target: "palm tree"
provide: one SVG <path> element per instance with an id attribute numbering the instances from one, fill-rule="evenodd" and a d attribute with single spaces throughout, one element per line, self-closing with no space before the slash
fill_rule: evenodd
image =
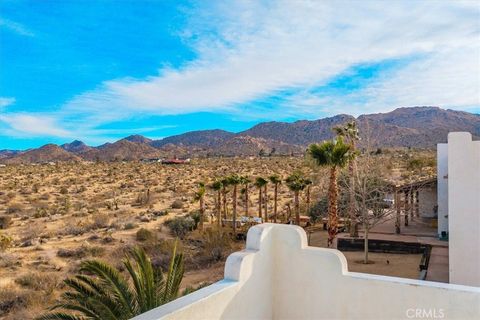
<path id="1" fill-rule="evenodd" d="M 278 186 L 281 184 L 282 180 L 277 175 L 273 175 L 269 177 L 270 182 L 274 185 L 274 223 L 277 223 L 277 212 L 278 194 Z"/>
<path id="2" fill-rule="evenodd" d="M 244 189 L 245 201 L 245 216 L 248 217 L 249 205 L 249 185 L 251 182 L 251 180 L 246 176 L 241 176 L 240 179 L 240 184 L 242 184 L 244 186 L 243 191 Z"/>
<path id="3" fill-rule="evenodd" d="M 199 202 L 199 211 L 200 215 L 199 228 L 200 231 L 203 231 L 204 220 L 205 208 L 204 198 L 205 192 L 205 185 L 203 182 L 199 182 L 198 185 L 198 189 L 194 197 L 194 201 Z"/>
<path id="4" fill-rule="evenodd" d="M 338 217 L 337 200 L 338 196 L 337 175 L 337 169 L 345 167 L 349 161 L 353 158 L 353 151 L 350 145 L 345 144 L 342 137 L 338 136 L 337 138 L 331 141 L 326 141 L 321 144 L 311 144 L 308 148 L 308 153 L 315 161 L 318 166 L 325 166 L 330 167 L 330 174 L 328 196 L 328 246 L 332 245 L 337 233 Z"/>
<path id="5" fill-rule="evenodd" d="M 216 196 L 215 204 L 217 223 L 218 227 L 222 226 L 221 225 L 221 193 L 223 186 L 222 182 L 218 180 L 215 180 L 209 187 L 217 193 Z"/>
<path id="6" fill-rule="evenodd" d="M 227 178 L 228 182 L 228 184 L 233 186 L 232 200 L 233 202 L 233 232 L 235 238 L 237 235 L 236 230 L 237 210 L 237 188 L 241 181 L 241 177 L 236 174 L 232 174 Z"/>
<path id="7" fill-rule="evenodd" d="M 128 319 L 164 304 L 176 298 L 184 272 L 183 254 L 176 252 L 177 243 L 175 243 L 169 265 L 168 273 L 164 274 L 161 269 L 154 265 L 143 249 L 136 247 L 124 258 L 123 264 L 130 279 L 125 278 L 120 271 L 108 264 L 97 260 L 88 260 L 81 263 L 80 268 L 80 273 L 72 278 L 68 278 L 64 282 L 68 289 L 62 295 L 59 303 L 50 308 L 51 312 L 36 318 L 40 320 L 47 320 L 60 319 L 75 320 L 92 319 L 119 320 Z"/>
<path id="8" fill-rule="evenodd" d="M 221 181 L 222 185 L 222 195 L 223 197 L 222 202 L 223 210 L 223 214 L 225 221 L 227 218 L 227 198 L 226 196 L 228 192 L 227 188 L 229 184 L 229 182 L 228 178 L 224 177 Z"/>
<path id="9" fill-rule="evenodd" d="M 255 185 L 258 189 L 259 191 L 259 198 L 258 202 L 259 206 L 259 217 L 262 218 L 262 188 L 268 183 L 265 179 L 261 177 L 257 177 L 255 181 Z"/>
<path id="10" fill-rule="evenodd" d="M 306 210 L 308 214 L 310 211 L 310 205 L 311 201 L 310 192 L 312 181 L 309 179 L 304 179 L 304 181 L 306 189 L 306 205 L 307 207 Z"/>
<path id="11" fill-rule="evenodd" d="M 350 220 L 350 236 L 354 237 L 358 236 L 357 220 L 355 214 L 356 210 L 355 187 L 355 178 L 356 164 L 355 157 L 353 157 L 349 163 L 349 204 L 348 208 Z M 351 121 L 344 125 L 345 126 L 335 127 L 333 129 L 338 136 L 345 137 L 351 148 L 353 155 L 356 155 L 356 142 L 360 140 L 359 131 L 356 125 L 356 121 Z"/>
<path id="12" fill-rule="evenodd" d="M 264 210 L 265 222 L 268 222 L 268 194 L 267 190 L 268 184 L 268 180 L 266 180 L 266 182 L 264 186 L 264 195 L 263 199 L 264 205 Z"/>
<path id="13" fill-rule="evenodd" d="M 294 192 L 294 200 L 296 225 L 300 225 L 300 219 L 299 198 L 299 194 L 305 187 L 305 180 L 300 174 L 296 173 L 290 175 L 285 181 L 289 189 L 293 192 Z"/>

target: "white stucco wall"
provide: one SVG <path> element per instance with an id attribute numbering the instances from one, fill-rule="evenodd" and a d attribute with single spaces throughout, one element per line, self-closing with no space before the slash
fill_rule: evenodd
<path id="1" fill-rule="evenodd" d="M 441 236 L 442 231 L 448 232 L 448 144 L 437 144 L 437 191 L 438 213 L 438 235 Z"/>
<path id="2" fill-rule="evenodd" d="M 225 279 L 212 285 L 134 318 L 138 320 L 169 319 L 340 319 L 405 319 L 414 318 L 418 313 L 430 315 L 447 319 L 480 319 L 480 288 L 348 272 L 345 257 L 338 250 L 308 247 L 306 234 L 302 228 L 290 225 L 264 224 L 252 227 L 248 233 L 246 250 L 232 254 L 227 260 L 225 268 Z"/>
<path id="3" fill-rule="evenodd" d="M 449 242 L 449 270 L 451 283 L 476 286 L 480 287 L 480 141 L 472 141 L 471 134 L 464 132 L 458 132 L 448 134 L 448 200 Z"/>

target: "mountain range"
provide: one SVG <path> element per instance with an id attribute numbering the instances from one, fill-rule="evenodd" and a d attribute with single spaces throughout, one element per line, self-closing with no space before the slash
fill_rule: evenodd
<path id="1" fill-rule="evenodd" d="M 91 147 L 78 140 L 61 145 L 48 144 L 39 148 L 22 151 L 16 150 L 0 150 L 0 163 L 26 163 L 60 161 L 79 161 L 84 160 L 95 161 L 132 160 L 177 157 L 227 156 L 245 156 L 263 154 L 276 154 L 281 155 L 302 153 L 309 144 L 333 138 L 334 134 L 332 128 L 353 120 L 357 122 L 361 138 L 360 146 L 381 147 L 403 147 L 434 148 L 437 143 L 446 142 L 448 131 L 469 131 L 475 139 L 480 139 L 480 115 L 461 111 L 447 110 L 436 107 L 411 107 L 396 109 L 392 112 L 362 115 L 356 118 L 346 114 L 315 120 L 300 120 L 292 123 L 282 122 L 266 122 L 260 123 L 247 130 L 237 133 L 217 129 L 213 130 L 193 131 L 157 140 L 153 140 L 140 135 L 132 135 L 112 143 L 106 143 L 97 147 Z"/>

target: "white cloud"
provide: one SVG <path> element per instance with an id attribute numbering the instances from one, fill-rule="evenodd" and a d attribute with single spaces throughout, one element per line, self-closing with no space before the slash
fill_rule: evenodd
<path id="1" fill-rule="evenodd" d="M 0 97 L 0 108 L 6 107 L 15 103 L 16 99 L 11 97 Z"/>
<path id="2" fill-rule="evenodd" d="M 190 25 L 180 33 L 197 53 L 198 58 L 178 69 L 162 68 L 156 75 L 143 79 L 124 78 L 107 81 L 92 90 L 78 95 L 64 104 L 57 113 L 34 117 L 26 115 L 3 115 L 0 119 L 19 132 L 60 136 L 76 134 L 89 135 L 103 134 L 95 129 L 100 124 L 140 115 L 160 115 L 183 114 L 202 111 L 227 112 L 237 117 L 254 116 L 276 119 L 286 116 L 315 117 L 321 114 L 349 113 L 354 114 L 385 111 L 397 106 L 432 105 L 463 109 L 479 106 L 480 44 L 480 3 L 474 1 L 298 1 L 264 1 L 210 2 L 209 7 L 192 9 L 189 13 Z M 358 65 L 410 57 L 420 57 L 404 67 L 380 77 L 361 90 L 337 95 L 313 94 L 311 89 L 327 84 L 330 79 Z M 282 94 L 283 90 L 298 91 L 296 95 L 277 105 L 275 111 L 255 104 L 263 98 Z"/>
<path id="3" fill-rule="evenodd" d="M 14 136 L 46 136 L 67 137 L 71 136 L 69 131 L 62 128 L 56 123 L 56 118 L 42 115 L 37 115 L 18 113 L 0 115 L 0 121 L 6 123 L 10 128 L 9 133 Z"/>
<path id="4" fill-rule="evenodd" d="M 241 1 L 222 3 L 200 12 L 196 11 L 188 33 L 194 39 L 199 58 L 178 70 L 162 69 L 158 75 L 143 79 L 121 79 L 105 82 L 99 88 L 76 97 L 66 105 L 65 110 L 94 112 L 106 120 L 118 117 L 120 112 L 128 114 L 143 112 L 158 114 L 177 114 L 205 111 L 239 112 L 240 105 L 291 88 L 305 88 L 324 84 L 332 77 L 355 65 L 418 54 L 429 57 L 410 66 L 390 79 L 386 79 L 364 92 L 372 102 L 364 105 L 357 103 L 357 108 L 373 108 L 374 100 L 380 99 L 377 108 L 389 108 L 398 103 L 405 105 L 428 104 L 446 105 L 462 107 L 478 103 L 478 97 L 471 92 L 478 87 L 479 63 L 480 4 L 472 2 L 341 1 L 286 1 L 261 3 Z M 315 112 L 318 108 L 314 101 L 328 101 L 328 97 L 310 97 L 311 109 L 306 102 L 296 111 Z M 339 109 L 355 112 L 344 106 L 337 104 Z M 205 18 L 214 21 L 206 25 Z M 116 113 L 109 112 L 113 106 Z"/>
<path id="5" fill-rule="evenodd" d="M 0 26 L 4 27 L 20 35 L 24 36 L 33 37 L 34 33 L 21 24 L 7 19 L 1 18 L 0 19 Z"/>

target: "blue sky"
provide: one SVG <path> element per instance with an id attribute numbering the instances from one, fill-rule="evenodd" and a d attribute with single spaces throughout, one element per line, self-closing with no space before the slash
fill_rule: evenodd
<path id="1" fill-rule="evenodd" d="M 480 113 L 480 4 L 475 1 L 385 1 L 227 1 L 15 1 L 0 1 L 0 149 L 24 149 L 48 143 L 64 143 L 78 138 L 94 146 L 132 134 L 141 134 L 155 139 L 192 130 L 219 128 L 239 132 L 261 121 L 289 121 L 320 118 L 340 113 L 358 114 L 389 111 L 401 106 L 432 105 Z"/>

